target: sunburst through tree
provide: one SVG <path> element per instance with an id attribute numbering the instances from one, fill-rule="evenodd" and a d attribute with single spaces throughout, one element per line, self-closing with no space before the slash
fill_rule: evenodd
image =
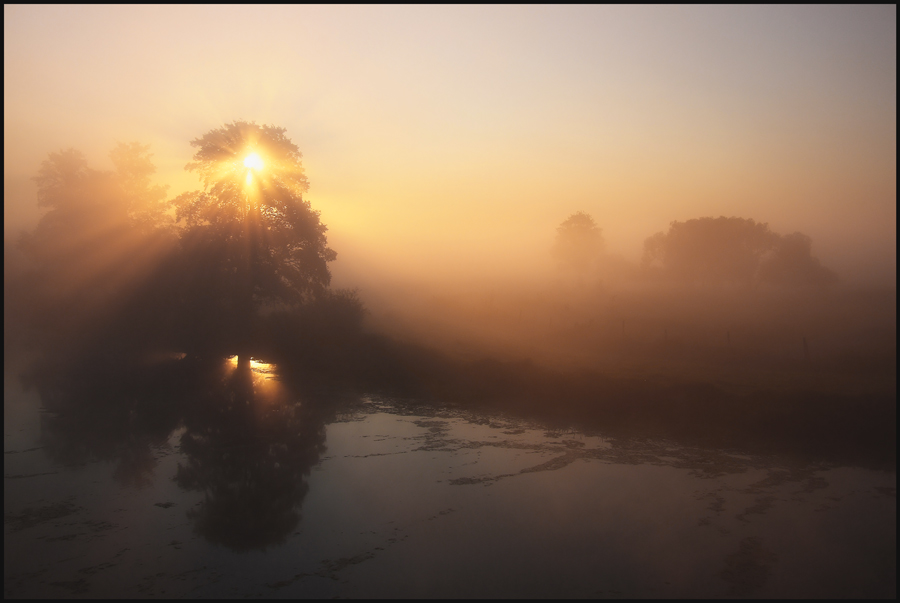
<path id="1" fill-rule="evenodd" d="M 239 356 L 239 367 L 248 367 L 255 319 L 262 307 L 295 306 L 321 295 L 331 282 L 327 263 L 336 258 L 336 253 L 327 246 L 326 227 L 302 195 L 309 189 L 299 150 L 286 136 L 284 128 L 238 121 L 213 130 L 190 143 L 198 149 L 187 169 L 199 173 L 204 189 L 183 194 L 173 200 L 178 222 L 183 226 L 182 245 L 187 257 L 195 259 L 203 273 L 190 276 L 191 301 L 202 304 L 204 312 L 217 317 L 223 342 Z"/>

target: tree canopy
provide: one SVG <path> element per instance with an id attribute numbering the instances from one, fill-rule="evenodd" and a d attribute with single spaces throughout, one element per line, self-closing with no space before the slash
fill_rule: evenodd
<path id="1" fill-rule="evenodd" d="M 642 263 L 645 268 L 655 268 L 673 278 L 687 282 L 752 284 L 765 283 L 794 285 L 827 284 L 836 280 L 834 273 L 823 267 L 811 254 L 811 238 L 801 233 L 782 236 L 771 231 L 767 224 L 748 219 L 722 216 L 718 218 L 707 217 L 671 223 L 668 231 L 657 233 L 645 240 Z"/>
<path id="2" fill-rule="evenodd" d="M 150 158 L 149 147 L 138 143 L 120 143 L 109 153 L 115 167 L 114 171 L 101 171 L 89 168 L 83 154 L 73 149 L 50 154 L 34 178 L 38 188 L 37 199 L 38 206 L 47 210 L 34 231 L 21 237 L 20 247 L 35 258 L 60 254 L 72 260 L 72 254 L 78 255 L 93 246 L 118 238 L 126 239 L 134 245 L 141 245 L 145 243 L 140 236 L 167 227 L 168 221 L 165 212 L 166 186 L 151 184 L 155 169 Z"/>
<path id="3" fill-rule="evenodd" d="M 326 226 L 319 221 L 319 215 L 302 196 L 309 189 L 299 150 L 284 134 L 285 129 L 245 122 L 235 122 L 214 130 L 191 142 L 198 150 L 186 168 L 199 173 L 205 189 L 180 195 L 172 202 L 176 209 L 176 219 L 183 224 L 183 238 L 187 247 L 202 243 L 221 246 L 221 267 L 234 273 L 246 271 L 253 294 L 257 299 L 296 303 L 308 296 L 318 294 L 331 283 L 327 262 L 336 259 L 336 253 L 327 247 Z M 255 158 L 249 165 L 246 159 L 251 156 Z"/>
<path id="4" fill-rule="evenodd" d="M 759 279 L 763 282 L 775 284 L 800 285 L 828 285 L 837 282 L 838 278 L 834 272 L 821 264 L 819 260 L 811 254 L 812 241 L 810 237 L 800 232 L 781 236 L 769 256 L 761 264 L 759 270 Z"/>
<path id="5" fill-rule="evenodd" d="M 103 171 L 90 168 L 83 154 L 73 148 L 50 154 L 34 178 L 37 185 L 37 204 L 47 211 L 32 232 L 21 234 L 18 244 L 29 265 L 19 289 L 27 321 L 49 341 L 44 342 L 50 349 L 66 337 L 74 337 L 76 332 L 85 332 L 113 310 L 127 292 L 135 289 L 172 245 L 171 219 L 166 215 L 166 187 L 152 183 L 154 168 L 148 146 L 135 143 L 119 143 L 110 154 L 115 170 Z"/>
<path id="6" fill-rule="evenodd" d="M 245 348 L 255 319 L 262 306 L 296 307 L 323 294 L 331 281 L 327 263 L 336 258 L 336 253 L 327 246 L 326 228 L 303 195 L 309 189 L 299 150 L 286 136 L 284 128 L 237 121 L 213 130 L 190 143 L 198 149 L 186 169 L 199 172 L 204 189 L 183 194 L 172 201 L 181 233 L 187 291 L 182 297 L 192 303 L 196 313 L 220 317 L 215 321 L 231 333 L 229 337 L 240 348 Z"/>
<path id="7" fill-rule="evenodd" d="M 557 227 L 557 233 L 552 252 L 554 258 L 561 267 L 579 273 L 584 273 L 594 264 L 603 248 L 602 230 L 598 228 L 591 216 L 583 211 L 578 211 L 570 216 Z"/>
<path id="8" fill-rule="evenodd" d="M 327 264 L 337 256 L 327 245 L 326 228 L 303 195 L 309 189 L 298 148 L 285 135 L 284 128 L 237 121 L 190 141 L 197 151 L 185 169 L 198 172 L 203 188 L 166 201 L 166 187 L 153 183 L 154 168 L 148 146 L 137 143 L 119 143 L 110 154 L 115 170 L 103 171 L 90 168 L 83 154 L 73 149 L 50 154 L 37 175 L 38 205 L 47 211 L 33 232 L 23 234 L 18 243 L 29 266 L 17 287 L 21 305 L 34 327 L 46 335 L 45 351 L 70 349 L 73 356 L 83 355 L 87 347 L 111 349 L 113 340 L 141 355 L 154 345 L 204 355 L 238 354 L 244 367 L 249 360 L 251 344 L 260 331 L 259 318 L 267 311 L 296 311 L 317 305 L 337 303 L 345 298 L 329 291 L 330 273 Z"/>

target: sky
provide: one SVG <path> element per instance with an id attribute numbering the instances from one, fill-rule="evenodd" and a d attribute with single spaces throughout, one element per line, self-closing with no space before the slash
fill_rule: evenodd
<path id="1" fill-rule="evenodd" d="M 609 251 L 639 261 L 644 239 L 676 220 L 725 215 L 756 219 L 780 233 L 800 231 L 812 236 L 814 254 L 846 279 L 896 281 L 896 6 L 40 6 L 4 5 L 4 237 L 32 227 L 38 218 L 32 177 L 49 153 L 72 147 L 84 151 L 93 167 L 111 169 L 108 153 L 119 140 L 151 144 L 160 182 L 169 184 L 171 196 L 200 187 L 196 177 L 183 169 L 195 150 L 188 142 L 235 119 L 280 126 L 302 151 L 311 187 L 307 197 L 329 228 L 329 241 L 340 257 L 332 268 L 345 279 L 390 269 L 423 276 L 438 270 L 522 274 L 546 268 L 556 226 L 576 210 L 589 212 L 601 228 Z"/>

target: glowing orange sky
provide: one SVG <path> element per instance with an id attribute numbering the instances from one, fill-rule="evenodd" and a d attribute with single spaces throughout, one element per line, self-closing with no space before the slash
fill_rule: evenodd
<path id="1" fill-rule="evenodd" d="M 321 210 L 340 263 L 359 258 L 421 269 L 430 264 L 521 269 L 544 262 L 557 224 L 576 210 L 588 211 L 603 229 L 608 249 L 637 260 L 643 239 L 676 220 L 731 214 L 767 222 L 777 232 L 800 230 L 812 236 L 815 254 L 840 271 L 865 270 L 894 275 L 896 264 L 896 6 L 568 7 L 538 6 L 294 6 L 4 6 L 4 211 L 7 233 L 34 223 L 34 192 L 29 180 L 48 153 L 72 146 L 86 152 L 95 167 L 110 167 L 106 155 L 118 140 L 151 143 L 162 182 L 172 183 L 172 195 L 198 186 L 183 168 L 193 153 L 188 141 L 237 118 L 282 126 L 304 154 L 313 206 Z"/>

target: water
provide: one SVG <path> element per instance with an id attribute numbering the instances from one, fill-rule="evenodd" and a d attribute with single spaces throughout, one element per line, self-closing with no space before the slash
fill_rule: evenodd
<path id="1" fill-rule="evenodd" d="M 121 412 L 43 409 L 41 397 L 5 377 L 4 432 L 5 518 L 4 583 L 5 597 L 894 597 L 896 593 L 896 474 L 889 472 L 682 446 L 676 442 L 613 438 L 580 430 L 555 430 L 515 417 L 372 396 L 354 397 L 290 393 L 268 365 L 256 365 L 252 401 L 219 392 L 190 407 L 177 406 L 149 413 L 139 400 Z"/>

